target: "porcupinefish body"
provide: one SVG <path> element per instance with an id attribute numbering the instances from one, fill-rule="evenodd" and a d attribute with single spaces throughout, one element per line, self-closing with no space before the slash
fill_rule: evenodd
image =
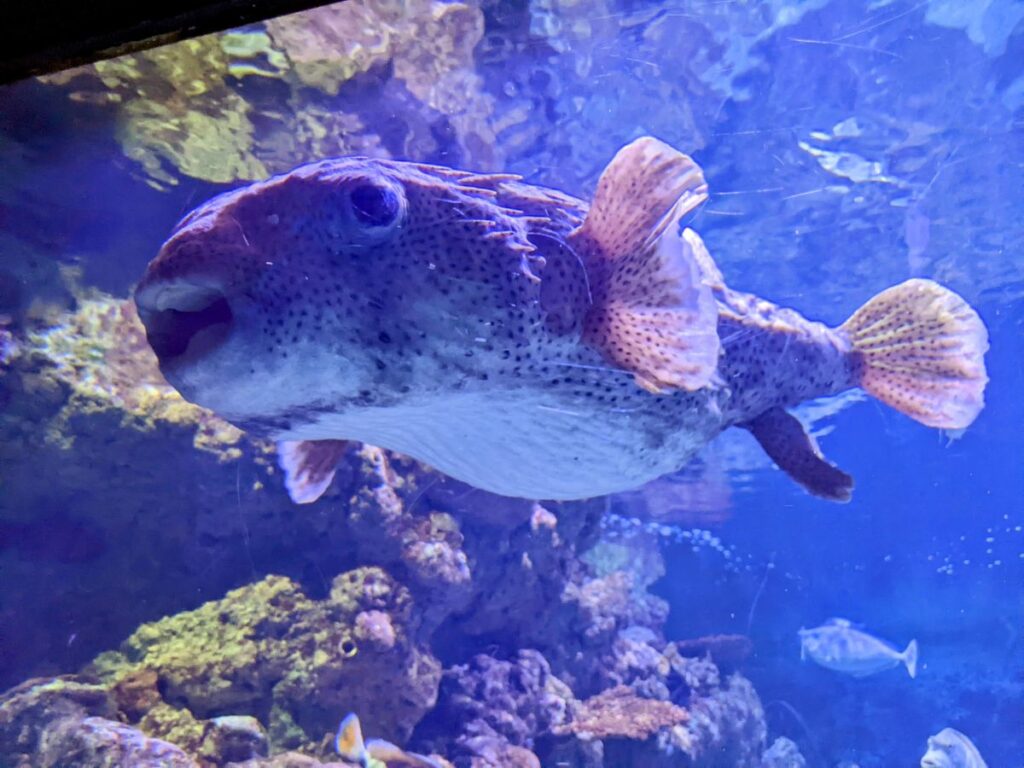
<path id="1" fill-rule="evenodd" d="M 602 174 L 591 204 L 502 174 L 475 174 L 436 166 L 367 158 L 341 158 L 314 163 L 213 199 L 180 221 L 136 289 L 135 303 L 166 378 L 186 397 L 250 431 L 278 439 L 289 492 L 299 503 L 315 500 L 329 483 L 347 440 L 366 442 L 410 455 L 460 480 L 498 494 L 537 499 L 579 499 L 629 489 L 679 468 L 719 432 L 733 425 L 749 429 L 777 464 L 815 495 L 848 500 L 853 480 L 826 460 L 798 420 L 785 410 L 803 401 L 858 386 L 928 426 L 966 428 L 984 405 L 986 328 L 959 296 L 928 280 L 912 280 L 879 294 L 836 329 L 727 286 L 697 233 L 680 229 L 680 219 L 706 199 L 708 186 L 694 160 L 649 137 L 622 148 Z"/>

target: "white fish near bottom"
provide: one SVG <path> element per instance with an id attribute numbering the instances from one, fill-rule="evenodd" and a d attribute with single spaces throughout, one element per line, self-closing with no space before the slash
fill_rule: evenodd
<path id="1" fill-rule="evenodd" d="M 975 746 L 967 736 L 953 728 L 946 728 L 929 738 L 927 744 L 927 750 L 920 763 L 921 768 L 987 768 L 987 765 Z"/>
<path id="2" fill-rule="evenodd" d="M 918 650 L 916 640 L 912 640 L 902 653 L 890 644 L 856 627 L 849 620 L 835 618 L 816 628 L 799 630 L 798 634 L 801 644 L 801 659 L 809 657 L 821 666 L 857 677 L 868 676 L 904 664 L 911 678 L 916 676 Z"/>

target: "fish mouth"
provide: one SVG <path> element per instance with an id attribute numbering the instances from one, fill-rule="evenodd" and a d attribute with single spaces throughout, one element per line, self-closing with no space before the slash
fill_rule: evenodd
<path id="1" fill-rule="evenodd" d="M 139 316 L 145 328 L 148 342 L 162 365 L 172 366 L 201 357 L 221 345 L 230 333 L 234 318 L 230 304 L 223 289 L 212 281 L 177 279 L 171 281 L 141 285 L 134 294 Z"/>

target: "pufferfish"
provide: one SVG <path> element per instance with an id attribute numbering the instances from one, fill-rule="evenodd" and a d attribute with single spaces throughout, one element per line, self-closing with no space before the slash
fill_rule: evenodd
<path id="1" fill-rule="evenodd" d="M 728 427 L 748 429 L 779 468 L 817 497 L 848 501 L 854 480 L 827 460 L 790 408 L 807 400 L 857 387 L 925 425 L 954 431 L 968 426 L 983 408 L 987 330 L 975 311 L 960 296 L 930 280 L 914 279 L 882 291 L 835 329 L 728 286 L 698 234 L 680 221 L 709 196 L 702 170 L 690 157 L 649 136 L 622 147 L 602 173 L 591 203 L 523 181 L 516 175 L 468 172 L 434 165 L 359 157 L 323 160 L 216 197 L 190 213 L 176 227 L 136 288 L 135 303 L 164 376 L 185 398 L 254 433 L 277 439 L 289 493 L 299 503 L 314 501 L 327 489 L 347 441 L 364 442 L 409 455 L 456 479 L 496 494 L 542 500 L 580 499 L 631 489 L 682 467 L 703 446 Z"/>

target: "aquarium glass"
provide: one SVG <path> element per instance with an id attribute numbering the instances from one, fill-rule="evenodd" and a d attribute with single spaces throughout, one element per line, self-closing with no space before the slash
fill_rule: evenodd
<path id="1" fill-rule="evenodd" d="M 460 768 L 1024 768 L 1024 3 L 1010 0 L 350 0 L 0 86 L 0 766 L 456 766 Z"/>

